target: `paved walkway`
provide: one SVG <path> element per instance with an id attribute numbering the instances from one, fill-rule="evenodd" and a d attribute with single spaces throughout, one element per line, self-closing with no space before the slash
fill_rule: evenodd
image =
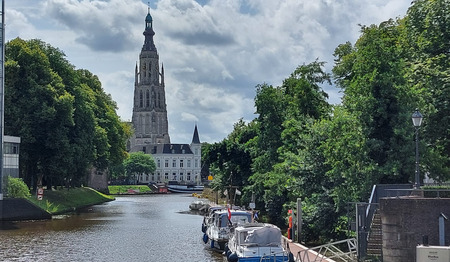
<path id="1" fill-rule="evenodd" d="M 300 259 L 298 256 L 298 252 L 309 249 L 308 248 L 308 247 L 302 245 L 286 238 L 286 237 L 282 236 L 283 240 L 282 241 L 287 244 L 289 245 L 290 252 L 294 255 L 294 257 L 296 260 L 296 262 L 309 262 L 318 261 L 331 262 L 335 262 L 334 260 L 324 257 L 320 255 L 316 252 L 311 250 L 307 252 L 307 256 L 302 253 L 302 257 Z"/>

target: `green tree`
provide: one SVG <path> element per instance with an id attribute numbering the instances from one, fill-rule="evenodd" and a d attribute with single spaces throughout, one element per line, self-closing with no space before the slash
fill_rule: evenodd
<path id="1" fill-rule="evenodd" d="M 433 178 L 439 181 L 445 181 L 450 179 L 450 106 L 448 102 L 450 95 L 450 21 L 449 17 L 450 9 L 450 1 L 444 1 L 416 0 L 408 10 L 404 23 L 406 31 L 402 40 L 403 45 L 407 51 L 407 60 L 409 64 L 407 75 L 414 96 L 413 105 L 419 108 L 424 116 L 424 120 L 420 133 L 422 143 L 420 149 L 422 157 L 421 168 Z M 411 106 L 410 114 L 415 109 Z"/>
<path id="2" fill-rule="evenodd" d="M 309 64 L 300 65 L 284 82 L 282 86 L 276 88 L 266 85 L 258 85 L 255 101 L 258 115 L 257 122 L 258 131 L 252 151 L 254 174 L 250 177 L 252 184 L 251 188 L 256 194 L 257 199 L 263 199 L 264 207 L 271 222 L 280 226 L 284 225 L 284 217 L 279 214 L 287 214 L 288 207 L 284 204 L 289 202 L 289 199 L 296 199 L 296 195 L 292 194 L 292 186 L 295 182 L 295 177 L 300 178 L 303 173 L 294 171 L 298 166 L 302 160 L 294 156 L 305 146 L 301 135 L 308 131 L 308 126 L 318 120 L 329 116 L 331 106 L 326 101 L 327 95 L 319 86 L 324 83 L 330 83 L 330 75 L 323 70 L 324 63 L 316 61 Z"/>
<path id="3" fill-rule="evenodd" d="M 379 183 L 407 183 L 412 178 L 411 159 L 412 145 L 409 141 L 410 106 L 408 102 L 412 96 L 406 85 L 404 51 L 399 44 L 399 39 L 403 32 L 403 27 L 399 27 L 399 21 L 389 20 L 378 25 L 362 26 L 362 34 L 353 48 L 349 43 L 341 45 L 335 50 L 336 62 L 333 72 L 337 83 L 343 91 L 343 107 L 357 118 L 365 138 L 365 148 L 370 159 L 376 164 L 377 168 L 373 174 L 378 177 L 375 181 Z"/>
<path id="4" fill-rule="evenodd" d="M 127 174 L 127 179 L 128 181 L 132 180 L 139 184 L 139 178 L 141 175 L 153 173 L 156 169 L 156 165 L 154 160 L 152 156 L 148 154 L 141 152 L 134 152 L 129 154 L 129 157 L 125 160 L 123 164 Z"/>
<path id="5" fill-rule="evenodd" d="M 61 78 L 51 69 L 49 60 L 40 46 L 41 42 L 33 41 L 26 42 L 20 39 L 16 39 L 8 43 L 6 50 L 5 76 L 5 105 L 5 133 L 21 136 L 21 169 L 25 174 L 25 181 L 45 180 L 50 183 L 60 174 L 65 175 L 65 167 L 70 160 L 70 146 L 68 138 L 68 130 L 73 124 L 73 97 L 65 90 Z"/>
<path id="6" fill-rule="evenodd" d="M 241 119 L 236 123 L 234 124 L 234 128 L 227 138 L 217 143 L 206 145 L 202 150 L 202 162 L 210 166 L 210 170 L 214 176 L 212 184 L 214 190 L 222 192 L 230 186 L 236 187 L 243 193 L 240 197 L 236 197 L 236 204 L 249 204 L 252 192 L 246 188 L 249 184 L 248 178 L 250 177 L 252 160 L 250 154 L 250 148 L 252 139 L 256 136 L 255 122 L 246 123 Z M 235 189 L 230 190 L 229 198 L 234 199 Z"/>
<path id="7" fill-rule="evenodd" d="M 17 38 L 7 43 L 5 53 L 6 57 L 5 68 L 5 133 L 21 137 L 20 169 L 23 180 L 35 190 L 37 183 L 49 186 L 56 185 L 64 185 L 69 186 L 85 184 L 88 170 L 94 166 L 100 169 L 105 169 L 111 165 L 122 162 L 126 155 L 125 142 L 131 133 L 129 128 L 125 124 L 121 123 L 115 111 L 116 105 L 109 95 L 105 94 L 97 77 L 86 70 L 77 70 L 67 61 L 63 52 L 39 40 L 24 40 Z"/>

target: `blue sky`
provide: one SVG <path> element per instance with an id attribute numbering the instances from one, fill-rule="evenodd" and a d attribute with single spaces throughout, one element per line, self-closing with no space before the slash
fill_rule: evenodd
<path id="1" fill-rule="evenodd" d="M 349 41 L 354 43 L 360 35 L 360 25 L 378 24 L 390 18 L 404 17 L 411 1 L 399 0 L 282 0 L 278 1 L 256 0 L 152 0 L 150 4 L 155 34 L 154 41 L 159 53 L 160 63 L 164 63 L 169 129 L 172 143 L 190 143 L 196 122 L 201 141 L 211 143 L 221 141 L 232 131 L 233 124 L 242 118 L 248 122 L 256 117 L 254 105 L 255 85 L 265 83 L 277 86 L 294 71 L 297 66 L 317 60 L 326 62 L 326 70 L 330 73 L 333 66 L 333 51 L 338 45 Z M 71 63 L 77 68 L 87 69 L 100 78 L 104 90 L 111 95 L 118 105 L 118 113 L 122 120 L 130 120 L 132 115 L 132 100 L 134 84 L 134 70 L 144 39 L 143 34 L 148 1 L 134 0 L 5 0 L 6 34 L 7 41 L 17 37 L 24 39 L 40 39 L 64 52 Z M 323 86 L 328 95 L 330 103 L 340 103 L 339 89 L 332 86 Z"/>

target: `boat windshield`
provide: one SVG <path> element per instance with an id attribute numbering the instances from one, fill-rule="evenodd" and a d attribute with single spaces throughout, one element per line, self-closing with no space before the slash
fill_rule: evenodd
<path id="1" fill-rule="evenodd" d="M 239 225 L 252 222 L 251 221 L 251 214 L 243 213 L 239 213 L 235 214 L 232 214 L 230 220 L 233 225 Z M 226 227 L 229 225 L 228 218 L 227 214 L 225 214 L 221 216 L 221 220 L 220 227 Z"/>

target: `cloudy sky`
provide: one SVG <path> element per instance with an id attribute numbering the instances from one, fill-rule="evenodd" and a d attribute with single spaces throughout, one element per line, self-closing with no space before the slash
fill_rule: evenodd
<path id="1" fill-rule="evenodd" d="M 150 0 L 150 6 L 155 34 L 154 41 L 159 53 L 160 63 L 164 63 L 169 129 L 172 143 L 191 143 L 194 126 L 197 122 L 201 141 L 210 143 L 222 141 L 232 130 L 233 124 L 242 118 L 248 122 L 256 117 L 254 105 L 255 85 L 265 83 L 277 86 L 294 71 L 297 66 L 317 60 L 327 62 L 326 69 L 329 73 L 333 65 L 333 51 L 338 45 L 347 41 L 354 43 L 360 35 L 360 25 L 378 24 L 390 18 L 404 17 L 411 1 L 403 0 L 175 0 Z M 23 39 L 40 39 L 64 52 L 71 63 L 77 68 L 87 69 L 100 78 L 104 89 L 118 104 L 118 113 L 122 120 L 130 120 L 132 115 L 132 100 L 134 85 L 134 70 L 144 39 L 145 18 L 149 1 L 133 0 L 5 0 L 6 41 L 19 37 Z M 340 103 L 339 90 L 332 86 L 323 86 L 330 97 L 329 103 Z"/>

